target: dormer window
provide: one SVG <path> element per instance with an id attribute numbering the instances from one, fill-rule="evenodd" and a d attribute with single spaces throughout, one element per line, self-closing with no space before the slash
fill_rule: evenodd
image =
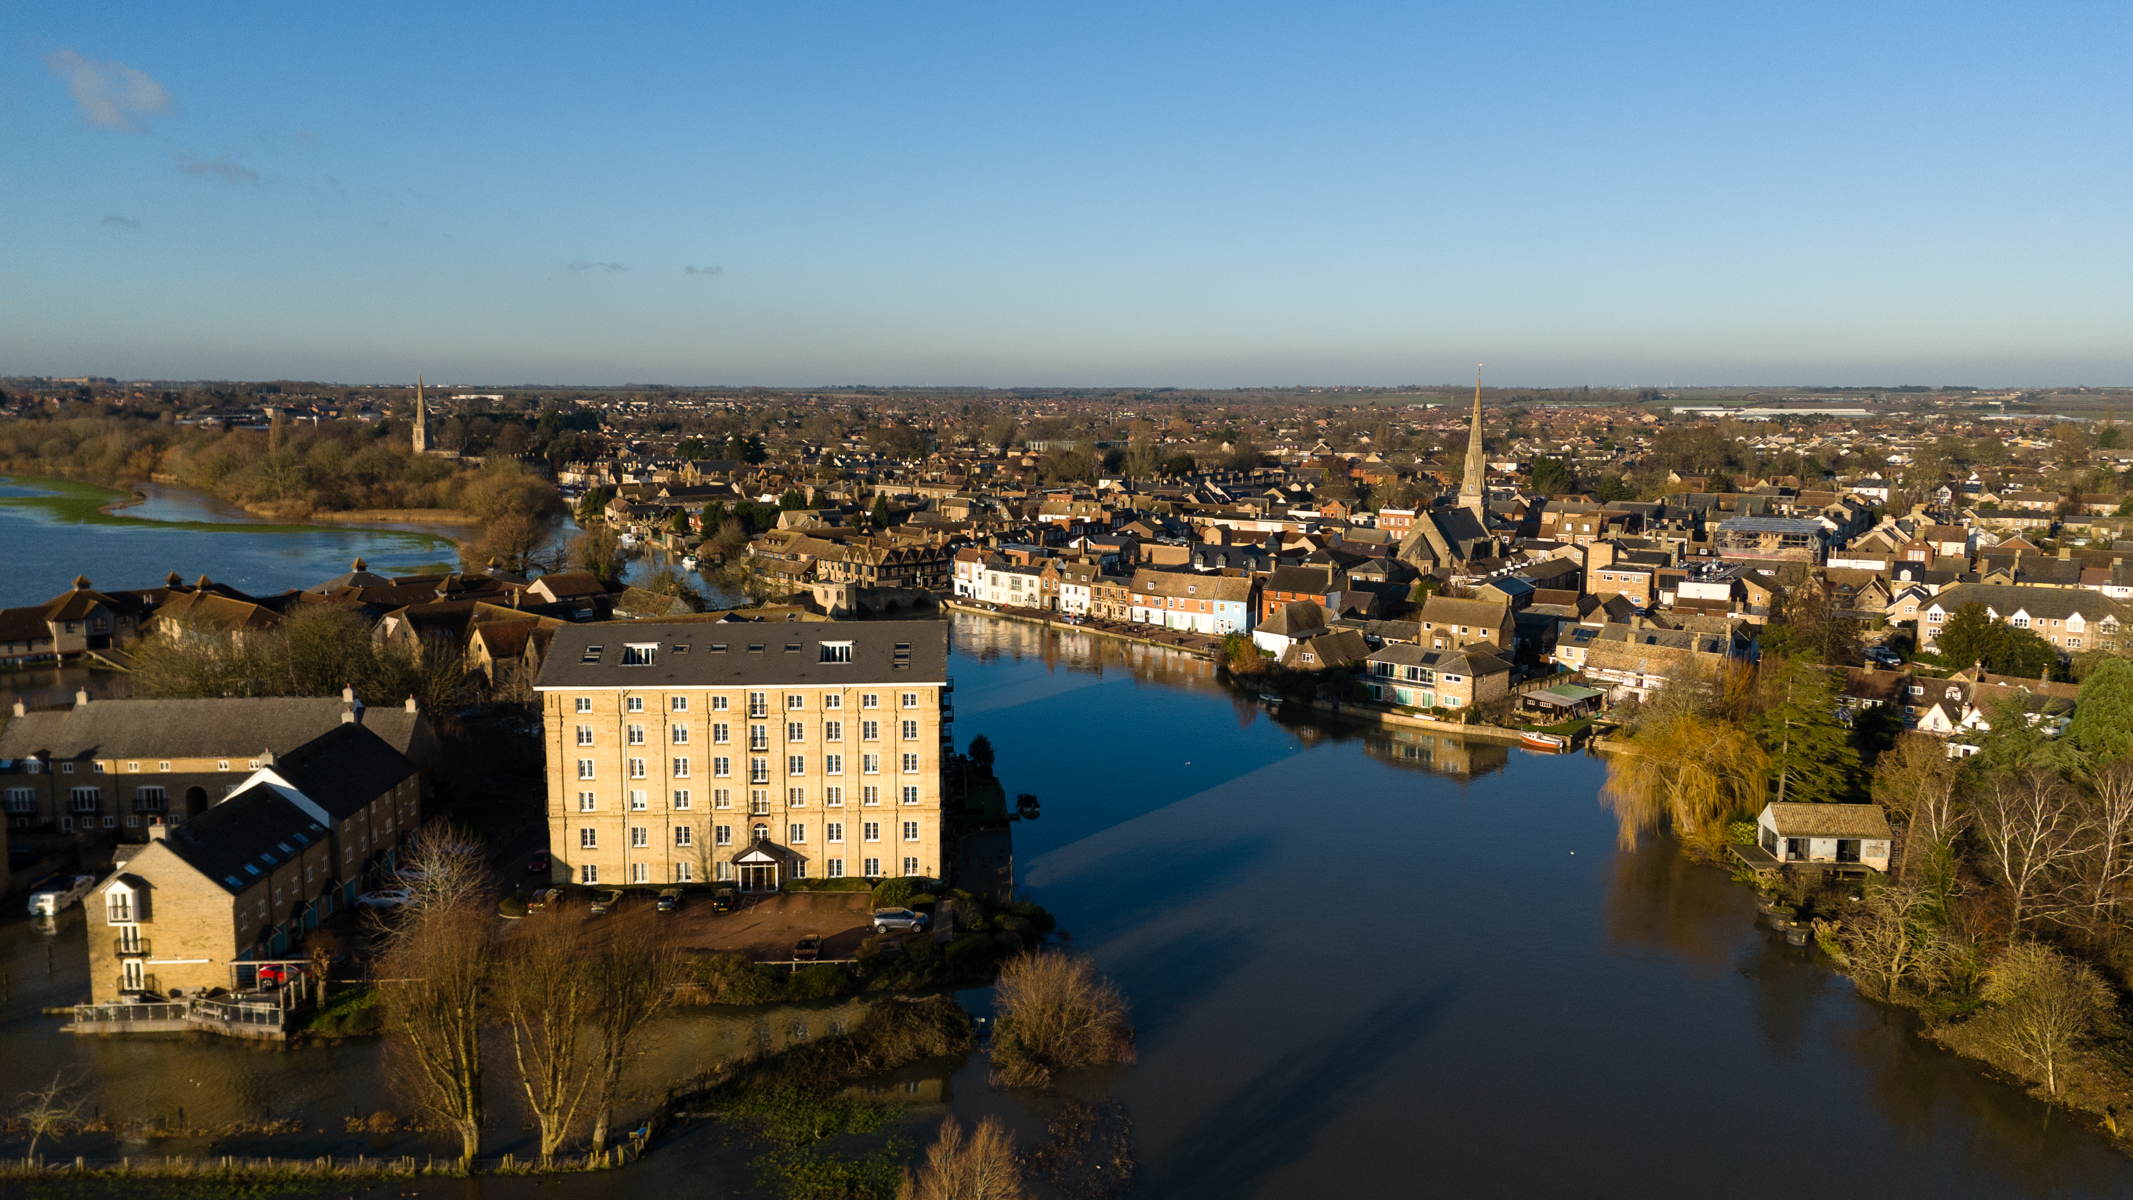
<path id="1" fill-rule="evenodd" d="M 654 664 L 658 647 L 658 643 L 632 643 L 625 646 L 621 661 L 622 666 L 648 666 Z"/>
<path id="2" fill-rule="evenodd" d="M 825 642 L 820 644 L 820 654 L 819 661 L 823 663 L 849 663 L 853 661 L 853 642 Z"/>

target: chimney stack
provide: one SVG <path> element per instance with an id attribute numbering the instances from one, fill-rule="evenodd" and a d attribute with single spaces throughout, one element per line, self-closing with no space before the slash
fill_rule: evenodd
<path id="1" fill-rule="evenodd" d="M 354 704 L 356 698 L 353 690 L 352 685 L 344 685 L 342 696 L 344 703 L 350 705 Z"/>
<path id="2" fill-rule="evenodd" d="M 415 696 L 409 695 L 405 702 L 405 711 L 412 714 L 419 712 L 418 705 Z"/>
<path id="3" fill-rule="evenodd" d="M 151 818 L 148 830 L 148 836 L 151 842 L 167 840 L 168 828 L 163 819 L 159 818 Z"/>
<path id="4" fill-rule="evenodd" d="M 85 687 L 77 690 L 75 701 L 77 707 L 85 706 L 90 703 L 90 696 Z"/>
<path id="5" fill-rule="evenodd" d="M 13 703 L 13 715 L 17 717 L 26 715 L 26 705 L 24 700 L 18 696 Z"/>

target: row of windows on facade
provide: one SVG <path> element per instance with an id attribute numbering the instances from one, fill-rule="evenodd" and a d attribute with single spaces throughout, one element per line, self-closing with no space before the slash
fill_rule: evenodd
<path id="1" fill-rule="evenodd" d="M 749 780 L 755 783 L 768 783 L 771 773 L 770 758 L 755 757 L 748 760 Z M 692 760 L 687 757 L 670 758 L 668 776 L 678 779 L 692 777 Z M 733 777 L 733 761 L 729 757 L 715 756 L 710 759 L 711 775 L 716 778 Z M 839 754 L 824 755 L 822 761 L 823 775 L 840 776 L 845 773 L 844 756 Z M 648 760 L 634 757 L 626 761 L 627 777 L 631 779 L 649 779 Z M 921 755 L 914 753 L 905 753 L 900 756 L 900 774 L 911 775 L 921 773 Z M 881 775 L 881 754 L 861 754 L 860 773 L 864 775 Z M 584 781 L 598 779 L 596 759 L 577 759 L 577 779 Z M 807 773 L 807 755 L 787 756 L 786 775 L 804 777 Z"/>
<path id="2" fill-rule="evenodd" d="M 749 789 L 749 808 L 751 815 L 768 815 L 771 804 L 769 788 Z M 693 809 L 692 789 L 672 789 L 669 806 L 675 811 L 688 811 Z M 823 789 L 821 800 L 824 807 L 837 808 L 845 806 L 844 787 L 832 785 Z M 629 811 L 650 811 L 650 802 L 648 789 L 631 789 L 628 793 Z M 802 808 L 808 805 L 807 788 L 800 786 L 787 788 L 785 802 L 787 808 Z M 710 792 L 713 809 L 729 809 L 733 807 L 732 789 L 716 788 Z M 598 794 L 593 791 L 578 791 L 577 796 L 579 812 L 598 812 Z M 881 805 L 881 788 L 869 784 L 861 788 L 861 806 L 872 807 Z M 901 802 L 906 805 L 919 805 L 922 800 L 921 789 L 913 784 L 901 788 Z"/>
<path id="3" fill-rule="evenodd" d="M 698 882 L 696 864 L 685 862 L 670 864 L 671 879 L 658 881 L 685 884 Z M 627 863 L 627 882 L 634 884 L 653 884 L 653 863 Z M 883 878 L 882 859 L 869 857 L 861 860 L 859 873 L 863 878 Z M 602 883 L 598 864 L 579 865 L 578 883 L 590 885 Z M 846 874 L 846 860 L 840 857 L 825 859 L 825 877 L 842 879 Z M 732 881 L 735 877 L 734 864 L 722 861 L 713 864 L 712 880 L 718 882 Z M 915 856 L 902 857 L 900 874 L 913 877 L 920 872 L 921 860 Z M 808 879 L 807 863 L 795 860 L 789 867 L 789 878 Z"/>
<path id="4" fill-rule="evenodd" d="M 98 787 L 77 787 L 69 789 L 68 810 L 75 813 L 100 813 L 102 806 L 102 789 Z M 168 803 L 167 790 L 160 786 L 142 786 L 135 789 L 133 808 L 138 812 L 158 812 L 166 810 Z M 36 790 L 28 788 L 10 788 L 5 792 L 6 811 L 17 814 L 34 813 L 38 811 Z M 235 784 L 225 788 L 225 796 L 235 791 Z"/>
<path id="5" fill-rule="evenodd" d="M 620 665 L 627 667 L 655 665 L 662 645 L 656 642 L 625 643 Z M 850 663 L 854 661 L 853 642 L 821 642 L 819 646 L 819 663 Z M 604 646 L 595 644 L 585 647 L 580 662 L 591 664 L 601 661 Z M 894 658 L 900 662 L 908 662 L 911 650 L 911 642 L 894 643 Z M 728 651 L 728 643 L 709 643 L 708 653 L 723 654 Z M 686 655 L 691 648 L 688 642 L 671 645 L 672 654 Z M 746 643 L 749 653 L 763 653 L 766 648 L 766 643 Z M 801 643 L 789 642 L 784 644 L 785 653 L 797 653 L 803 648 Z M 848 564 L 832 563 L 830 567 L 859 573 L 861 569 Z M 863 574 L 870 576 L 878 575 L 875 567 L 864 567 Z M 790 560 L 786 555 L 765 554 L 757 556 Z"/>
<path id="6" fill-rule="evenodd" d="M 691 825 L 674 825 L 672 829 L 673 843 L 676 848 L 687 848 L 696 845 L 696 828 Z M 631 826 L 628 832 L 629 846 L 634 849 L 650 848 L 651 831 L 649 826 Z M 711 828 L 714 845 L 729 846 L 733 844 L 734 826 L 718 823 Z M 838 845 L 846 840 L 843 822 L 829 822 L 824 825 L 824 841 Z M 801 823 L 788 824 L 787 845 L 807 845 L 807 826 Z M 882 841 L 882 822 L 862 822 L 860 841 L 868 842 Z M 598 850 L 598 829 L 590 827 L 579 829 L 579 849 Z M 915 842 L 921 839 L 920 822 L 904 820 L 901 824 L 902 841 Z M 771 826 L 759 821 L 748 830 L 755 841 L 768 840 Z"/>
<path id="7" fill-rule="evenodd" d="M 44 765 L 41 760 L 33 758 L 24 760 L 23 767 L 24 774 L 40 774 Z M 91 773 L 105 773 L 107 769 L 106 761 L 94 760 L 90 763 Z M 57 764 L 59 773 L 74 774 L 75 762 L 63 761 Z M 232 760 L 217 760 L 215 770 L 225 772 L 233 770 Z M 245 770 L 257 770 L 265 765 L 262 759 L 251 759 L 246 762 Z M 156 771 L 162 773 L 171 773 L 172 763 L 166 760 L 157 762 Z M 142 769 L 140 761 L 127 761 L 126 766 L 127 773 L 139 773 Z"/>
<path id="8" fill-rule="evenodd" d="M 748 731 L 750 749 L 767 749 L 770 742 L 767 724 L 751 724 Z M 669 727 L 669 742 L 674 745 L 690 745 L 693 734 L 690 725 L 674 724 Z M 626 744 L 631 745 L 648 745 L 647 726 L 640 724 L 630 724 L 625 728 Z M 801 742 L 809 739 L 806 723 L 791 720 L 784 725 L 787 742 Z M 823 741 L 840 742 L 844 740 L 844 722 L 831 719 L 823 723 Z M 712 744 L 729 744 L 732 740 L 731 724 L 721 722 L 709 725 Z M 862 720 L 860 740 L 870 742 L 881 740 L 880 721 Z M 595 741 L 596 732 L 593 726 L 579 725 L 575 727 L 576 745 L 591 746 Z M 916 740 L 920 737 L 919 723 L 913 719 L 900 722 L 899 733 L 903 740 Z"/>
<path id="9" fill-rule="evenodd" d="M 769 695 L 764 692 L 750 692 L 748 696 L 748 716 L 765 718 L 770 712 Z M 690 712 L 691 698 L 686 693 L 669 696 L 669 712 Z M 802 692 L 786 693 L 785 706 L 786 710 L 805 710 L 807 693 Z M 624 699 L 625 712 L 645 712 L 645 698 L 641 695 L 630 695 Z M 841 692 L 824 692 L 823 709 L 835 711 L 843 708 Z M 919 708 L 920 692 L 904 692 L 899 695 L 900 707 L 908 709 Z M 724 695 L 710 696 L 710 711 L 719 712 L 730 711 L 730 697 Z M 880 695 L 876 693 L 862 693 L 860 708 L 869 710 L 880 708 Z M 593 699 L 588 696 L 575 697 L 574 712 L 589 713 L 593 711 Z"/>

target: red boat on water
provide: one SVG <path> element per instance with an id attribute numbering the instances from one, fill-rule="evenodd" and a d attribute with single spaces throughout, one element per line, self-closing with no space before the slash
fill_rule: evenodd
<path id="1" fill-rule="evenodd" d="M 1571 739 L 1565 736 L 1529 731 L 1521 734 L 1520 743 L 1523 747 L 1550 753 L 1566 753 L 1571 747 Z"/>

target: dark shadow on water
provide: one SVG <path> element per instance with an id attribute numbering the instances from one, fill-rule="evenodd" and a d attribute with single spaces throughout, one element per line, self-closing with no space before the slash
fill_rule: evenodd
<path id="1" fill-rule="evenodd" d="M 1129 952 L 1111 952 L 1106 955 L 1107 971 L 1127 994 L 1138 1035 L 1144 1039 L 1176 1024 L 1198 999 L 1219 991 L 1224 984 L 1244 974 L 1260 956 L 1247 928 L 1227 922 L 1219 925 L 1209 924 L 1179 932 L 1158 942 L 1136 946 Z"/>
<path id="2" fill-rule="evenodd" d="M 1172 905 L 1205 892 L 1208 881 L 1242 877 L 1271 865 L 1279 841 L 1268 834 L 1207 843 L 1169 841 L 1127 848 L 1104 856 L 1101 863 L 1086 869 L 1102 871 L 1104 893 L 1114 901 L 1091 914 L 1096 919 L 1079 921 L 1075 935 L 1086 940 L 1116 933 L 1121 926 L 1135 927 L 1145 922 L 1148 914 L 1169 911 Z M 1040 892 L 1056 883 L 1041 879 L 1037 884 Z M 1059 882 L 1072 886 L 1079 873 Z"/>
<path id="3" fill-rule="evenodd" d="M 1753 920 L 1753 901 L 1718 868 L 1688 859 L 1670 838 L 1647 837 L 1637 851 L 1615 854 L 1604 900 L 1605 928 L 1608 945 L 1617 950 L 1635 947 L 1662 950 L 1686 963 L 1704 977 L 1717 975 L 1734 962 L 1743 927 Z"/>
<path id="4" fill-rule="evenodd" d="M 1201 1121 L 1199 1126 L 1177 1139 L 1178 1155 L 1136 1188 L 1136 1195 L 1151 1197 L 1235 1197 L 1252 1193 L 1276 1170 L 1309 1154 L 1315 1135 L 1330 1123 L 1340 1107 L 1394 1071 L 1405 1048 L 1432 1034 L 1460 988 L 1448 981 L 1420 995 L 1386 1003 L 1353 1023 L 1273 1061 Z"/>

